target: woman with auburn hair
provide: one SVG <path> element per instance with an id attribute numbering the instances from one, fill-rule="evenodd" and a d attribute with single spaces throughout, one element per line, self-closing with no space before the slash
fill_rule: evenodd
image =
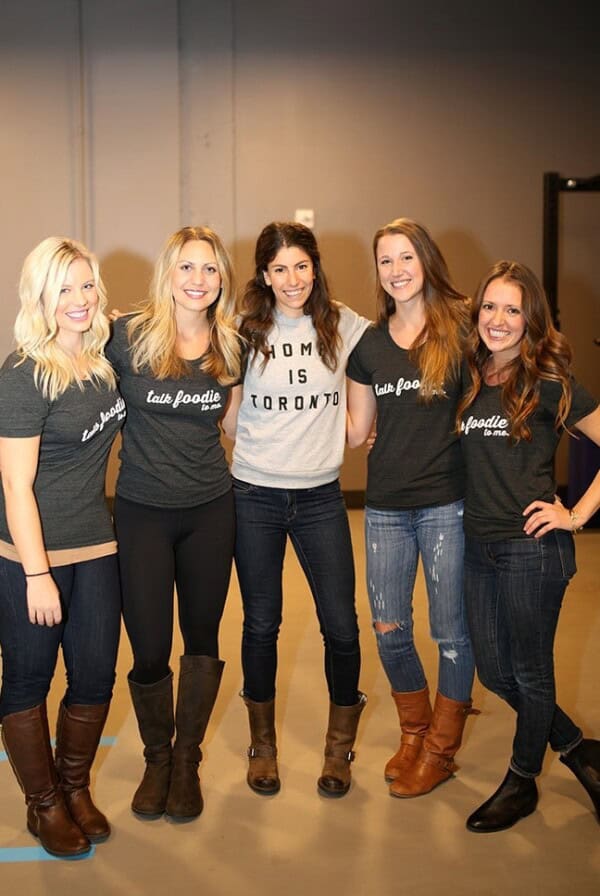
<path id="1" fill-rule="evenodd" d="M 427 229 L 409 218 L 398 218 L 377 231 L 372 244 L 377 275 L 377 322 L 363 337 L 349 359 L 348 371 L 348 442 L 352 448 L 365 442 L 377 416 L 377 436 L 369 453 L 365 522 L 368 591 L 379 655 L 390 683 L 401 729 L 401 746 L 386 764 L 384 774 L 393 796 L 407 798 L 428 793 L 455 772 L 454 756 L 460 746 L 466 717 L 470 713 L 474 663 L 464 607 L 463 582 L 463 516 L 464 476 L 460 445 L 453 427 L 461 391 L 460 368 L 468 315 L 467 299 L 451 284 L 446 262 Z M 413 638 L 413 595 L 419 554 L 422 559 L 429 603 L 430 630 L 440 652 L 437 692 L 432 712 L 426 677 Z"/>
<path id="2" fill-rule="evenodd" d="M 102 351 L 109 334 L 105 294 L 96 258 L 80 242 L 49 236 L 25 258 L 19 285 L 21 307 L 15 325 L 16 351 L 7 358 L 0 372 L 0 464 L 3 472 L 0 499 L 0 643 L 2 654 L 2 686 L 0 704 L 3 743 L 27 803 L 27 827 L 48 853 L 64 858 L 88 853 L 91 842 L 101 842 L 111 834 L 109 822 L 90 800 L 90 771 L 108 712 L 113 687 L 120 628 L 120 596 L 115 536 L 103 488 L 110 447 L 125 415 L 125 404 L 117 392 L 114 374 Z M 54 759 L 51 751 L 46 702 L 61 647 L 66 668 L 67 688 L 59 709 Z"/>
<path id="3" fill-rule="evenodd" d="M 240 343 L 234 327 L 235 293 L 231 261 L 219 237 L 207 227 L 184 227 L 169 237 L 157 261 L 148 297 L 136 313 L 117 318 L 107 353 L 117 373 L 129 416 L 123 435 L 120 470 L 116 487 L 115 522 L 119 544 L 124 622 L 133 650 L 133 667 L 127 679 L 144 747 L 146 770 L 132 801 L 132 811 L 145 818 L 156 818 L 164 813 L 180 822 L 196 818 L 204 808 L 198 775 L 202 742 L 218 691 L 224 663 L 219 659 L 218 633 L 230 579 L 235 525 L 231 480 L 220 436 L 220 423 L 240 386 Z M 175 712 L 170 659 L 173 635 L 174 585 L 177 589 L 179 622 L 184 643 Z"/>
<path id="4" fill-rule="evenodd" d="M 243 697 L 249 713 L 250 735 L 248 785 L 259 794 L 274 794 L 281 788 L 276 759 L 275 704 L 278 635 L 282 617 L 282 569 L 288 535 L 311 588 L 325 648 L 325 668 L 330 704 L 323 771 L 317 783 L 320 795 L 339 798 L 348 792 L 351 782 L 350 765 L 359 719 L 367 698 L 359 691 L 360 649 L 354 598 L 354 567 L 348 519 L 338 479 L 344 451 L 346 394 L 345 373 L 347 357 L 369 323 L 347 307 L 332 301 L 315 237 L 309 228 L 292 222 L 273 222 L 265 227 L 256 241 L 254 277 L 247 284 L 242 303 L 240 332 L 250 348 L 238 421 L 232 467 L 237 520 L 235 559 L 244 608 L 242 659 L 244 676 Z"/>
<path id="5" fill-rule="evenodd" d="M 465 590 L 468 615 L 479 677 L 483 684 L 506 701 L 516 712 L 516 730 L 509 770 L 498 790 L 469 817 L 466 828 L 475 832 L 493 832 L 509 828 L 536 809 L 538 798 L 536 783 L 548 743 L 581 782 L 600 815 L 600 740 L 584 739 L 581 730 L 556 703 L 553 646 L 563 595 L 576 570 L 573 535 L 600 506 L 600 472 L 571 510 L 555 498 L 554 457 L 562 431 L 575 428 L 600 445 L 600 406 L 570 374 L 571 349 L 563 336 L 554 328 L 543 288 L 532 270 L 515 261 L 501 261 L 494 265 L 480 283 L 472 307 L 472 329 L 465 356 L 470 380 L 458 412 L 467 476 L 465 519 Z"/>

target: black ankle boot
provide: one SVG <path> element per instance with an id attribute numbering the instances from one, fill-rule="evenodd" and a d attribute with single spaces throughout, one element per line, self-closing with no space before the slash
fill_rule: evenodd
<path id="1" fill-rule="evenodd" d="M 521 819 L 533 813 L 536 808 L 538 800 L 538 793 L 535 779 L 522 777 L 510 769 L 497 791 L 470 816 L 466 823 L 467 829 L 473 832 L 497 832 L 510 828 Z"/>
<path id="2" fill-rule="evenodd" d="M 599 820 L 600 820 L 600 741 L 593 739 L 583 739 L 580 744 L 565 755 L 560 755 L 560 761 L 572 771 L 589 795 L 593 803 Z"/>

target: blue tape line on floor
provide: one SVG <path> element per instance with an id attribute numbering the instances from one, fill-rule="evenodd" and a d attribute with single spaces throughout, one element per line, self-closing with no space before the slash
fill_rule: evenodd
<path id="1" fill-rule="evenodd" d="M 0 863 L 16 863 L 46 861 L 79 861 L 90 858 L 95 854 L 95 846 L 92 845 L 90 852 L 84 855 L 65 859 L 60 859 L 49 854 L 40 846 L 0 848 Z"/>
<path id="2" fill-rule="evenodd" d="M 100 740 L 100 746 L 113 746 L 116 744 L 117 740 L 116 736 L 103 736 Z M 0 761 L 6 761 L 8 757 L 5 751 L 0 751 Z M 54 738 L 51 743 L 54 745 Z"/>

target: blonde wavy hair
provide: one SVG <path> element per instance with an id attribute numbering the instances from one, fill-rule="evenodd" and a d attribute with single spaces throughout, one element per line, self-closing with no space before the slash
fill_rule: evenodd
<path id="1" fill-rule="evenodd" d="M 206 241 L 214 251 L 221 280 L 221 289 L 218 297 L 207 310 L 210 332 L 209 348 L 201 364 L 201 371 L 212 376 L 222 385 L 229 385 L 239 380 L 241 373 L 241 342 L 235 326 L 236 295 L 232 261 L 218 235 L 208 228 L 199 226 L 186 226 L 171 235 L 166 242 L 156 262 L 148 296 L 140 305 L 138 311 L 127 324 L 127 332 L 131 350 L 132 367 L 137 373 L 146 366 L 157 379 L 173 378 L 178 379 L 190 373 L 190 363 L 178 355 L 176 346 L 177 332 L 172 286 L 172 277 L 183 246 L 190 241 Z"/>
<path id="2" fill-rule="evenodd" d="M 65 237 L 48 237 L 36 246 L 25 259 L 20 277 L 19 292 L 21 307 L 16 319 L 14 332 L 20 364 L 29 357 L 35 362 L 34 377 L 36 386 L 47 400 L 55 400 L 74 383 L 83 391 L 85 379 L 89 379 L 97 386 L 103 384 L 114 388 L 116 384 L 114 372 L 104 355 L 104 347 L 109 337 L 109 324 L 104 312 L 107 304 L 106 292 L 100 276 L 98 261 L 93 253 L 81 243 Z M 59 329 L 56 319 L 56 312 L 62 289 L 72 262 L 81 259 L 89 264 L 98 297 L 98 305 L 90 327 L 82 336 L 82 352 L 76 360 L 62 348 L 58 340 Z"/>
<path id="3" fill-rule="evenodd" d="M 444 383 L 448 378 L 458 376 L 462 358 L 463 344 L 469 321 L 469 299 L 453 286 L 446 262 L 439 248 L 425 227 L 410 218 L 398 218 L 378 230 L 373 238 L 373 251 L 377 275 L 376 294 L 377 324 L 381 326 L 395 313 L 396 307 L 394 300 L 383 288 L 378 275 L 377 256 L 379 240 L 386 235 L 403 235 L 410 241 L 423 268 L 424 282 L 423 290 L 425 323 L 410 349 L 410 358 L 419 367 L 421 384 L 419 394 L 422 400 L 429 401 L 437 395 L 442 395 Z"/>

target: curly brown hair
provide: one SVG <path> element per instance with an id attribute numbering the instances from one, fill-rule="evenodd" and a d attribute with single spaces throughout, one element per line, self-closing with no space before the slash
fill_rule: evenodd
<path id="1" fill-rule="evenodd" d="M 572 351 L 567 340 L 553 325 L 547 299 L 541 283 L 532 270 L 520 262 L 503 260 L 493 265 L 480 282 L 472 304 L 471 319 L 471 330 L 466 343 L 465 357 L 471 376 L 471 384 L 461 400 L 457 414 L 457 431 L 464 413 L 473 403 L 480 391 L 484 377 L 484 369 L 491 353 L 479 335 L 478 326 L 479 314 L 486 290 L 491 282 L 498 279 L 517 285 L 521 293 L 525 330 L 519 345 L 519 353 L 507 366 L 507 377 L 502 386 L 502 405 L 509 421 L 511 438 L 516 442 L 522 440 L 531 441 L 532 435 L 528 422 L 539 403 L 541 380 L 559 382 L 562 391 L 555 420 L 557 430 L 564 425 L 570 409 L 572 397 L 571 370 Z"/>
<path id="2" fill-rule="evenodd" d="M 297 248 L 305 252 L 312 262 L 314 274 L 313 288 L 303 310 L 305 315 L 310 315 L 317 334 L 317 349 L 322 362 L 332 371 L 336 371 L 341 340 L 338 329 L 340 314 L 339 307 L 332 301 L 326 277 L 322 269 L 319 249 L 314 235 L 310 229 L 301 224 L 293 222 L 272 222 L 263 228 L 257 240 L 255 251 L 255 274 L 247 283 L 242 299 L 239 332 L 256 355 L 262 354 L 262 370 L 270 359 L 268 336 L 274 324 L 275 299 L 271 287 L 266 285 L 264 275 L 269 265 L 282 248 Z"/>

